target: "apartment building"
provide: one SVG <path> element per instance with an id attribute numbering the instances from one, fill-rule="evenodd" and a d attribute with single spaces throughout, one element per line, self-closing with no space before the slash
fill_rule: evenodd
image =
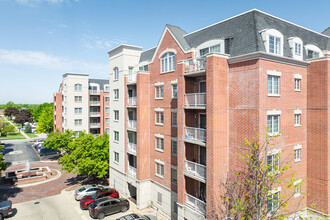
<path id="1" fill-rule="evenodd" d="M 296 171 L 296 183 L 308 179 L 307 183 L 294 188 L 294 198 L 290 201 L 289 208 L 293 215 L 299 202 L 302 210 L 309 210 L 316 215 L 321 213 L 330 214 L 330 187 L 329 120 L 330 28 L 318 33 L 255 9 L 187 34 L 181 27 L 166 25 L 156 47 L 143 51 L 141 47 L 129 45 L 121 45 L 109 51 L 110 74 L 109 83 L 113 93 L 110 98 L 110 185 L 119 190 L 121 195 L 133 198 L 138 208 L 142 209 L 151 205 L 171 219 L 205 219 L 214 211 L 212 205 L 219 199 L 219 181 L 226 179 L 228 173 L 233 172 L 242 165 L 240 146 L 244 146 L 244 139 L 252 138 L 256 132 L 260 134 L 278 135 L 275 144 L 266 159 L 272 164 L 277 153 L 281 151 L 282 157 L 292 160 L 293 167 L 289 173 Z M 276 199 L 270 198 L 269 209 L 275 206 Z M 275 194 L 285 193 L 284 189 L 277 187 Z M 307 197 L 302 197 L 301 192 L 309 193 Z"/>
<path id="2" fill-rule="evenodd" d="M 58 92 L 54 93 L 54 130 L 64 131 L 69 129 L 79 133 L 83 131 L 94 134 L 102 134 L 109 131 L 109 120 L 110 122 L 109 114 L 110 110 L 109 105 L 109 94 L 110 88 L 108 79 L 90 79 L 88 74 L 81 74 L 67 73 L 63 75 L 63 79 Z"/>

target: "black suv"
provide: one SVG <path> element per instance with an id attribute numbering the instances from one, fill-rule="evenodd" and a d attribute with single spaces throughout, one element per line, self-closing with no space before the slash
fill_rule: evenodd
<path id="1" fill-rule="evenodd" d="M 128 200 L 127 199 L 117 198 L 106 197 L 94 201 L 94 202 L 90 204 L 88 208 L 89 210 L 89 215 L 93 218 L 103 219 L 106 215 L 112 214 L 118 212 L 125 212 L 129 209 L 130 205 Z"/>

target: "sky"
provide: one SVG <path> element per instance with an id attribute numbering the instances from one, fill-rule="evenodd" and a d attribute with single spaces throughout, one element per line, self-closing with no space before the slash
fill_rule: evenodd
<path id="1" fill-rule="evenodd" d="M 228 18 L 255 8 L 315 31 L 321 32 L 330 26 L 330 0 L 320 0 L 316 1 L 298 0 L 257 1 L 251 0 L 228 1 L 218 0 L 168 0 L 164 1 L 158 0 L 0 0 L 0 105 L 12 101 L 16 103 L 39 104 L 53 101 L 53 93 L 58 91 L 64 73 L 87 73 L 92 78 L 107 79 L 109 72 L 107 51 L 121 44 L 127 44 L 141 46 L 145 50 L 157 45 L 166 24 L 176 25 L 189 33 Z"/>

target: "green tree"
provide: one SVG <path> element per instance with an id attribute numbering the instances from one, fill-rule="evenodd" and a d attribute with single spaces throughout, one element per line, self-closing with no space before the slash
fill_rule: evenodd
<path id="1" fill-rule="evenodd" d="M 43 147 L 49 148 L 52 149 L 60 149 L 65 152 L 67 152 L 69 151 L 69 147 L 68 149 L 70 143 L 73 142 L 76 133 L 74 131 L 68 130 L 62 133 L 57 130 L 56 131 L 56 132 L 49 133 L 47 138 L 44 142 Z"/>
<path id="2" fill-rule="evenodd" d="M 0 177 L 1 175 L 1 171 L 2 171 L 6 170 L 7 166 L 3 158 L 3 152 L 2 154 L 3 145 L 0 145 Z"/>
<path id="3" fill-rule="evenodd" d="M 30 123 L 27 123 L 24 128 L 24 132 L 27 133 L 31 133 L 32 131 L 32 129 Z"/>
<path id="4" fill-rule="evenodd" d="M 49 106 L 44 108 L 41 115 L 40 115 L 38 124 L 36 128 L 36 131 L 39 133 L 51 133 L 53 130 L 53 117 L 54 119 L 53 107 L 51 106 Z"/>
<path id="5" fill-rule="evenodd" d="M 3 125 L 1 129 L 1 133 L 8 133 L 6 134 L 12 133 L 16 133 L 17 131 L 15 127 L 16 126 L 14 126 L 10 124 L 5 124 L 7 125 Z"/>
<path id="6" fill-rule="evenodd" d="M 42 104 L 37 106 L 33 108 L 31 108 L 31 113 L 32 111 L 34 121 L 39 122 L 39 119 L 42 114 L 42 113 L 45 108 L 52 107 L 53 109 L 53 103 L 44 103 Z"/>

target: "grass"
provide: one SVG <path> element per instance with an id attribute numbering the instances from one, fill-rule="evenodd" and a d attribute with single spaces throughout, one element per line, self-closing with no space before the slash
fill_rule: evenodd
<path id="1" fill-rule="evenodd" d="M 38 137 L 36 134 L 32 133 L 24 133 L 27 135 L 31 138 Z"/>
<path id="2" fill-rule="evenodd" d="M 8 117 L 6 117 L 7 120 L 11 122 L 18 128 L 22 128 L 22 125 L 20 124 L 15 123 L 15 122 Z"/>
<path id="3" fill-rule="evenodd" d="M 0 140 L 8 140 L 21 139 L 25 139 L 25 137 L 20 133 L 14 133 L 12 134 L 7 134 L 7 136 L 5 137 L 0 137 Z"/>

